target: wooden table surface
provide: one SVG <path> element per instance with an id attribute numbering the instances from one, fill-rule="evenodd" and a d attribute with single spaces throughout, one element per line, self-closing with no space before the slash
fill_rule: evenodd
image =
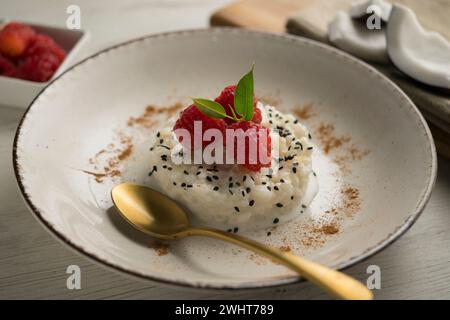
<path id="1" fill-rule="evenodd" d="M 11 151 L 13 136 L 23 110 L 0 106 L 0 298 L 11 299 L 27 298 L 34 299 L 111 299 L 115 298 L 132 299 L 184 298 L 189 299 L 217 298 L 230 299 L 242 298 L 279 299 L 315 299 L 328 298 L 321 291 L 306 283 L 282 289 L 272 289 L 242 292 L 201 292 L 140 281 L 114 272 L 90 261 L 55 240 L 34 218 L 25 206 L 18 191 L 12 168 Z M 364 281 L 368 276 L 366 270 L 369 265 L 378 265 L 381 269 L 381 289 L 373 291 L 377 299 L 450 299 L 450 161 L 440 158 L 438 178 L 430 201 L 420 219 L 403 237 L 381 253 L 349 269 L 348 273 Z M 82 27 L 90 31 L 91 37 L 80 55 L 79 59 L 109 45 L 142 35 L 164 31 L 207 26 L 209 16 L 214 10 L 231 1 L 225 0 L 129 0 L 116 1 L 76 1 L 81 8 Z M 42 0 L 30 2 L 25 0 L 0 2 L 0 14 L 6 17 L 20 20 L 64 25 L 67 16 L 66 9 L 73 1 L 60 1 Z M 66 286 L 66 267 L 74 264 L 82 268 L 81 290 L 68 290 Z"/>

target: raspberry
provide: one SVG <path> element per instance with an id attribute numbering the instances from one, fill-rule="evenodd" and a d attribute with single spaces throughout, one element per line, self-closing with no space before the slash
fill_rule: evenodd
<path id="1" fill-rule="evenodd" d="M 239 146 L 235 140 L 234 147 L 234 158 L 237 163 L 238 157 L 238 152 L 245 152 L 245 163 L 243 164 L 248 170 L 255 171 L 259 171 L 263 167 L 270 167 L 271 149 L 271 143 L 270 130 L 259 124 L 254 123 L 250 121 L 242 121 L 240 122 L 236 122 L 228 126 L 228 129 L 236 130 L 241 129 L 248 134 L 248 140 L 246 137 L 244 146 Z M 250 154 L 250 144 L 256 142 L 257 147 L 254 154 Z M 266 139 L 261 139 L 259 135 L 261 132 L 266 135 Z M 262 156 L 260 156 L 260 152 L 267 156 L 267 160 Z M 228 140 L 227 143 L 231 143 Z"/>
<path id="2" fill-rule="evenodd" d="M 251 121 L 258 124 L 261 123 L 262 119 L 262 115 L 261 111 L 258 107 L 254 107 L 254 113 L 253 117 Z"/>
<path id="3" fill-rule="evenodd" d="M 12 63 L 5 57 L 1 55 L 0 56 L 0 75 L 5 76 L 13 77 L 16 73 L 16 68 L 13 63 Z"/>
<path id="4" fill-rule="evenodd" d="M 225 108 L 227 115 L 232 116 L 234 116 L 233 115 L 232 109 L 231 111 L 232 107 L 234 112 L 234 98 L 236 87 L 236 85 L 230 85 L 226 87 L 225 87 L 220 94 L 220 95 L 214 100 L 220 104 Z M 257 103 L 257 99 L 254 95 L 254 116 L 252 120 L 255 123 L 260 123 L 262 119 L 261 118 L 261 111 L 256 107 Z M 233 119 L 225 118 L 225 122 L 228 124 L 231 124 L 235 121 L 231 120 Z M 256 115 L 259 114 L 259 116 Z"/>
<path id="5" fill-rule="evenodd" d="M 33 81 L 42 82 L 48 81 L 52 76 L 60 64 L 59 58 L 54 54 L 48 51 L 38 55 L 34 55 L 27 57 L 19 68 L 18 72 L 18 76 L 22 79 Z"/>
<path id="6" fill-rule="evenodd" d="M 37 55 L 40 55 L 48 51 L 54 54 L 58 59 L 60 63 L 64 60 L 66 53 L 62 48 L 58 46 L 54 40 L 46 35 L 39 34 L 32 37 L 29 45 L 24 54 L 25 58 L 26 57 Z"/>
<path id="7" fill-rule="evenodd" d="M 217 129 L 221 131 L 224 136 L 225 132 L 226 123 L 221 119 L 214 119 L 207 116 L 197 109 L 196 105 L 192 105 L 187 108 L 181 112 L 180 117 L 176 122 L 173 130 L 180 129 L 184 129 L 188 130 L 191 136 L 191 146 L 184 146 L 194 148 L 194 121 L 202 121 L 202 138 L 204 132 L 208 129 Z M 202 146 L 204 148 L 213 141 L 203 141 Z M 177 137 L 182 144 L 182 137 L 178 136 Z"/>
<path id="8" fill-rule="evenodd" d="M 35 32 L 33 29 L 25 25 L 18 23 L 8 23 L 0 32 L 0 53 L 4 53 L 3 54 L 13 58 L 17 58 L 21 56 L 25 51 L 32 37 L 34 36 Z"/>

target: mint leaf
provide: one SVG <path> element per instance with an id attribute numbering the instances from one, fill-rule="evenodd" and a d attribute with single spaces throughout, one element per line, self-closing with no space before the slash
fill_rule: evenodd
<path id="1" fill-rule="evenodd" d="M 203 113 L 209 117 L 214 118 L 221 119 L 227 117 L 226 112 L 222 105 L 214 101 L 206 99 L 198 98 L 192 98 L 193 101 L 195 106 Z"/>
<path id="2" fill-rule="evenodd" d="M 254 83 L 253 74 L 254 64 L 250 71 L 240 79 L 238 83 L 236 88 L 234 100 L 234 104 L 236 112 L 246 120 L 249 121 L 253 118 L 254 89 Z"/>

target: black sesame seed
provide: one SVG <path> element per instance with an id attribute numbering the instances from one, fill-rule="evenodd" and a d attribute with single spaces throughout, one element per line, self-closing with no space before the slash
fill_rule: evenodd
<path id="1" fill-rule="evenodd" d="M 282 166 L 278 168 L 280 169 L 278 170 L 281 170 L 285 167 Z"/>
<path id="2" fill-rule="evenodd" d="M 216 185 L 213 189 L 214 191 L 218 191 L 219 189 L 218 185 L 217 187 Z"/>
<path id="3" fill-rule="evenodd" d="M 166 168 L 170 171 L 172 171 L 172 167 L 170 167 Z"/>
<path id="4" fill-rule="evenodd" d="M 247 177 L 245 174 L 242 179 L 243 182 L 245 182 L 247 178 Z"/>
<path id="5" fill-rule="evenodd" d="M 228 229 L 227 232 L 231 233 L 233 230 L 232 229 Z"/>
<path id="6" fill-rule="evenodd" d="M 235 206 L 234 208 L 236 212 L 240 212 L 240 211 L 239 207 Z"/>
<path id="7" fill-rule="evenodd" d="M 181 187 L 186 187 L 186 183 L 183 182 L 181 185 Z"/>
<path id="8" fill-rule="evenodd" d="M 189 173 L 185 170 L 184 169 L 184 174 L 187 175 L 189 175 Z"/>
<path id="9" fill-rule="evenodd" d="M 251 191 L 251 188 L 249 187 L 246 188 L 246 192 L 248 195 Z"/>
<path id="10" fill-rule="evenodd" d="M 164 139 L 160 139 L 159 142 L 161 145 L 164 141 Z"/>
<path id="11" fill-rule="evenodd" d="M 299 122 L 298 119 L 295 119 L 294 124 L 297 124 Z"/>
<path id="12" fill-rule="evenodd" d="M 153 173 L 157 171 L 157 166 L 153 166 L 152 171 L 151 170 L 148 174 L 148 176 L 152 176 Z"/>
<path id="13" fill-rule="evenodd" d="M 230 176 L 228 180 L 230 182 L 234 179 Z"/>
<path id="14" fill-rule="evenodd" d="M 281 184 L 282 183 L 285 183 L 285 180 L 284 179 L 280 179 Z"/>
<path id="15" fill-rule="evenodd" d="M 296 173 L 297 172 L 297 168 L 295 167 L 292 168 L 293 173 Z"/>
<path id="16" fill-rule="evenodd" d="M 280 208 L 284 206 L 283 205 L 282 203 L 276 203 L 276 206 Z"/>
<path id="17" fill-rule="evenodd" d="M 178 184 L 175 182 L 173 182 L 173 185 L 176 186 Z"/>
<path id="18" fill-rule="evenodd" d="M 156 137 L 160 138 L 158 137 L 160 137 L 160 132 L 157 132 Z"/>
<path id="19" fill-rule="evenodd" d="M 267 189 L 270 191 L 272 191 L 270 186 L 267 186 Z"/>
<path id="20" fill-rule="evenodd" d="M 294 198 L 294 196 L 290 196 L 292 197 L 289 199 L 293 200 Z"/>
<path id="21" fill-rule="evenodd" d="M 279 190 L 278 186 L 274 186 L 274 190 L 278 191 Z"/>
<path id="22" fill-rule="evenodd" d="M 234 195 L 232 191 L 229 189 L 228 190 L 231 195 Z"/>
<path id="23" fill-rule="evenodd" d="M 312 137 L 310 133 L 308 133 L 308 138 L 311 139 L 312 139 Z"/>
<path id="24" fill-rule="evenodd" d="M 150 151 L 153 151 L 154 149 L 154 147 L 152 147 L 151 146 Z"/>
<path id="25" fill-rule="evenodd" d="M 303 204 L 300 206 L 305 209 L 306 207 L 307 209 L 307 206 Z"/>
<path id="26" fill-rule="evenodd" d="M 268 183 L 266 182 L 262 182 L 262 185 L 266 185 Z"/>
<path id="27" fill-rule="evenodd" d="M 313 175 L 316 176 L 317 176 L 315 172 L 313 170 Z"/>
<path id="28" fill-rule="evenodd" d="M 249 206 L 253 206 L 255 202 L 254 200 L 250 200 L 249 202 Z"/>
<path id="29" fill-rule="evenodd" d="M 267 231 L 267 236 L 270 236 L 271 234 L 270 230 L 268 233 Z"/>
<path id="30" fill-rule="evenodd" d="M 219 180 L 219 178 L 216 174 L 215 176 L 214 174 L 213 179 L 218 180 Z"/>
<path id="31" fill-rule="evenodd" d="M 210 182 L 212 182 L 212 178 L 209 176 L 207 176 L 206 179 Z"/>
<path id="32" fill-rule="evenodd" d="M 272 177 L 273 176 L 269 174 L 265 176 L 268 177 L 270 180 Z"/>
<path id="33" fill-rule="evenodd" d="M 234 184 L 233 183 L 229 183 L 228 187 L 231 188 L 233 188 Z"/>
<path id="34" fill-rule="evenodd" d="M 251 175 L 250 177 L 253 182 L 255 181 L 255 180 Z"/>
<path id="35" fill-rule="evenodd" d="M 197 176 L 201 174 L 201 171 L 199 171 L 197 172 L 196 173 Z"/>
<path id="36" fill-rule="evenodd" d="M 274 224 L 277 224 L 279 222 L 279 218 L 275 218 L 273 221 Z"/>
<path id="37" fill-rule="evenodd" d="M 312 145 L 311 147 L 308 147 L 307 150 L 312 150 L 313 149 Z"/>
<path id="38" fill-rule="evenodd" d="M 244 198 L 245 196 L 245 192 L 243 191 L 242 190 L 241 194 Z"/>
<path id="39" fill-rule="evenodd" d="M 239 229 L 237 228 L 239 227 L 235 227 L 233 230 L 234 233 L 237 233 Z"/>
<path id="40" fill-rule="evenodd" d="M 193 186 L 194 185 L 191 184 L 187 185 L 188 188 L 192 188 Z"/>
<path id="41" fill-rule="evenodd" d="M 166 169 L 167 167 L 167 165 L 163 165 L 162 168 Z"/>

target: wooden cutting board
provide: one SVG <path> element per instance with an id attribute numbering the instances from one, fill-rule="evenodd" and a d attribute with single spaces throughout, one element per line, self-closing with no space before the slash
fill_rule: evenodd
<path id="1" fill-rule="evenodd" d="M 242 0 L 233 3 L 219 10 L 212 15 L 210 20 L 211 26 L 232 26 L 250 28 L 267 31 L 278 32 L 284 32 L 286 29 L 285 25 L 288 17 L 296 12 L 305 8 L 312 4 L 315 0 Z"/>

